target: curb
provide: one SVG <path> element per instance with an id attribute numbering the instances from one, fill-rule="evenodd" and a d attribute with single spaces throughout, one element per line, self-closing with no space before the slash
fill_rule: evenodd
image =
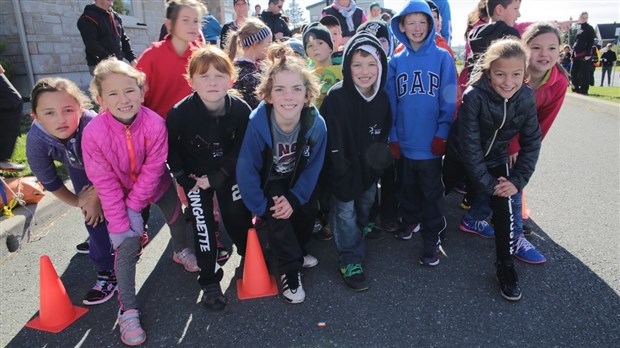
<path id="1" fill-rule="evenodd" d="M 10 217 L 4 216 L 0 217 L 0 263 L 7 257 L 16 252 L 26 243 L 36 241 L 44 237 L 43 233 L 46 228 L 65 213 L 72 207 L 61 202 L 50 192 L 46 191 L 45 197 L 37 204 L 31 204 L 24 206 L 18 206 L 13 209 L 14 216 Z M 71 181 L 66 181 L 65 184 L 72 191 Z"/>

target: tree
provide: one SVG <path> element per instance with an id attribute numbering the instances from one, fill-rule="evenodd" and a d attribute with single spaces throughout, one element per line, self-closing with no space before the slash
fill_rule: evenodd
<path id="1" fill-rule="evenodd" d="M 303 11 L 299 4 L 299 0 L 292 0 L 289 4 L 288 8 L 284 11 L 287 15 L 289 18 L 290 24 L 295 28 L 299 27 L 304 21 L 303 15 L 304 15 Z"/>

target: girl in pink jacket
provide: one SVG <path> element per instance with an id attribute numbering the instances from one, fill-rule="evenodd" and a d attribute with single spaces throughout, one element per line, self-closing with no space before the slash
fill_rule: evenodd
<path id="1" fill-rule="evenodd" d="M 140 239 L 143 232 L 143 222 L 140 211 L 150 203 L 159 207 L 170 228 L 174 250 L 173 260 L 190 272 L 199 272 L 195 256 L 187 247 L 186 224 L 181 211 L 181 205 L 166 164 L 168 150 L 166 126 L 163 119 L 148 108 L 141 106 L 144 99 L 144 86 L 145 74 L 112 57 L 102 62 L 96 67 L 90 89 L 93 96 L 101 107 L 102 112 L 90 122 L 84 131 L 82 145 L 85 168 L 100 197 L 111 241 L 115 251 L 115 267 L 119 291 L 120 312 L 118 318 L 122 342 L 130 346 L 142 344 L 146 339 L 146 334 L 141 327 L 135 292 L 135 279 L 136 265 L 142 250 Z"/>

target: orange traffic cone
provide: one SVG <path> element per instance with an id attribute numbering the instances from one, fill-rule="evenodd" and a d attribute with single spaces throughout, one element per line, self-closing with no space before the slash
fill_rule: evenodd
<path id="1" fill-rule="evenodd" d="M 524 189 L 522 192 L 522 219 L 525 220 L 529 219 L 530 211 L 531 210 L 527 208 L 526 195 Z"/>
<path id="2" fill-rule="evenodd" d="M 248 235 L 243 276 L 242 280 L 237 280 L 238 296 L 239 299 L 247 299 L 270 296 L 277 295 L 278 291 L 277 285 L 274 277 L 269 274 L 266 265 L 256 231 L 253 227 L 248 230 Z"/>
<path id="3" fill-rule="evenodd" d="M 27 327 L 49 332 L 56 333 L 60 332 L 88 311 L 88 309 L 72 305 L 64 287 L 53 266 L 48 255 L 43 255 L 40 259 L 40 307 L 39 316 L 26 324 Z"/>

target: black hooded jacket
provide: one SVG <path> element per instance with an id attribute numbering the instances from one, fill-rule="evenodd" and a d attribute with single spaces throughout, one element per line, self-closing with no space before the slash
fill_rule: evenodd
<path id="1" fill-rule="evenodd" d="M 130 62 L 136 59 L 129 40 L 124 31 L 121 18 L 115 11 L 107 11 L 93 4 L 85 6 L 83 13 L 78 20 L 77 25 L 85 46 L 86 57 L 88 66 L 95 66 L 101 61 L 109 57 L 114 56 L 121 61 L 124 58 Z"/>
<path id="2" fill-rule="evenodd" d="M 517 29 L 508 25 L 503 21 L 495 22 L 479 26 L 473 29 L 469 36 L 469 42 L 471 49 L 470 55 L 467 58 L 468 65 L 470 69 L 474 67 L 480 57 L 487 49 L 493 41 L 503 38 L 512 37 L 520 38 L 520 35 Z"/>
<path id="3" fill-rule="evenodd" d="M 328 92 L 319 111 L 326 121 L 328 135 L 326 155 L 322 176 L 323 183 L 328 192 L 332 193 L 341 201 L 351 201 L 370 188 L 381 176 L 384 170 L 391 162 L 387 141 L 392 122 L 391 109 L 387 94 L 384 90 L 387 74 L 387 58 L 379 41 L 371 34 L 363 32 L 354 35 L 348 42 L 344 50 L 343 71 L 343 80 L 335 84 Z M 381 63 L 379 88 L 373 99 L 369 101 L 365 100 L 354 85 L 351 72 L 351 63 L 353 52 L 364 45 L 369 45 L 376 49 Z"/>
<path id="4" fill-rule="evenodd" d="M 462 104 L 459 110 L 458 118 L 452 126 L 448 141 L 448 156 L 459 160 L 464 165 L 470 179 L 488 194 L 493 194 L 496 180 L 489 172 L 487 168 L 493 168 L 508 163 L 508 146 L 512 139 L 518 134 L 521 148 L 516 162 L 511 170 L 508 180 L 520 191 L 525 187 L 534 171 L 541 146 L 541 132 L 537 117 L 534 91 L 524 83 L 511 99 L 504 99 L 492 89 L 486 78 L 482 78 L 467 89 L 463 95 Z"/>
<path id="5" fill-rule="evenodd" d="M 285 21 L 281 17 L 282 13 L 274 14 L 273 12 L 264 10 L 261 14 L 260 18 L 270 29 L 272 33 L 275 42 L 275 35 L 278 33 L 283 33 L 283 37 L 292 37 L 292 33 Z"/>

